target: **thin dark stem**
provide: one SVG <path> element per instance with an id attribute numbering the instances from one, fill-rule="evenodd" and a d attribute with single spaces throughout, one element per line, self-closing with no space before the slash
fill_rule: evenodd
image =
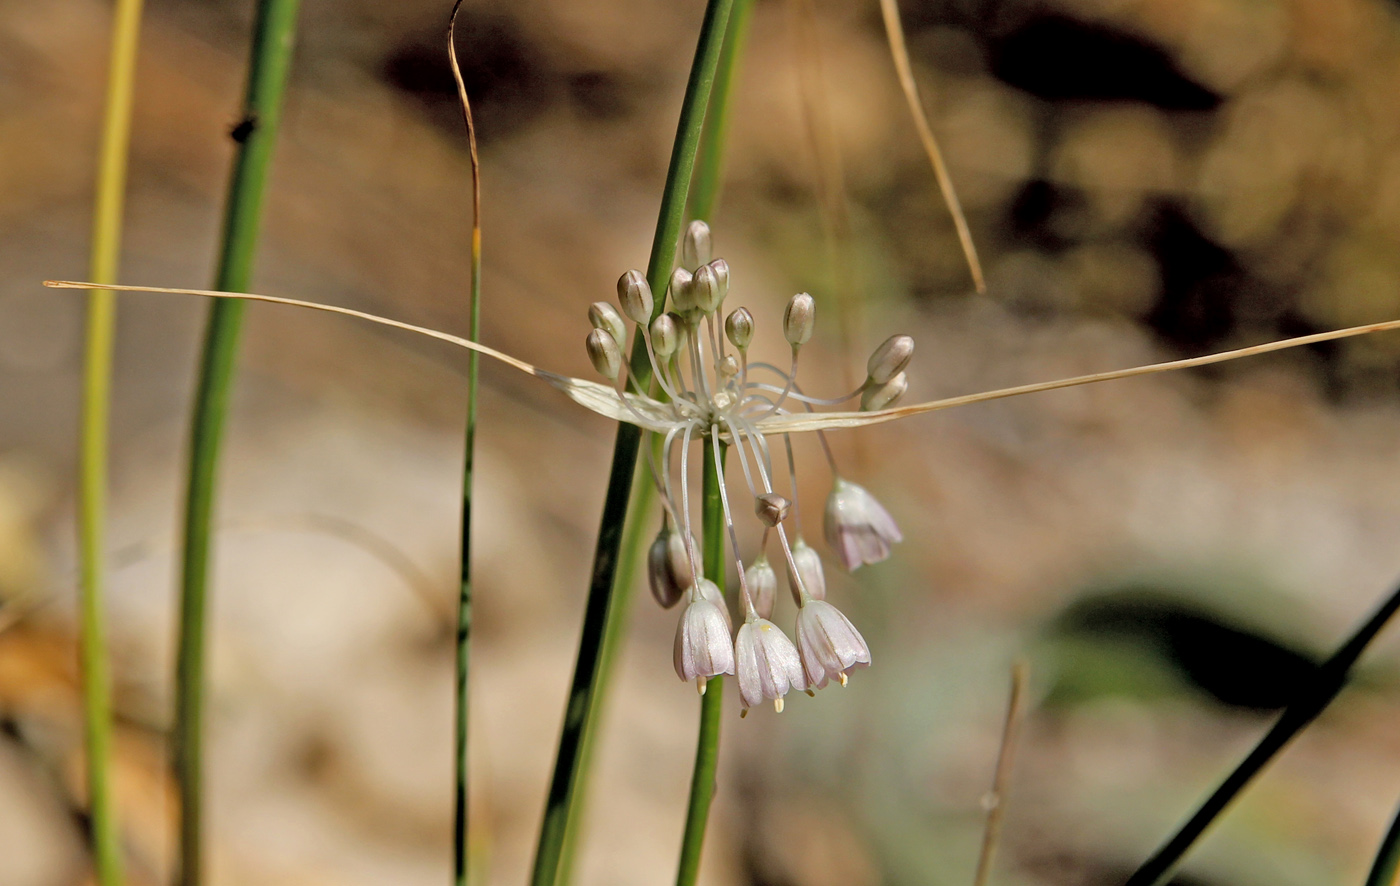
<path id="1" fill-rule="evenodd" d="M 1023 712 L 1023 701 L 1029 666 L 1023 659 L 1013 664 L 1006 717 L 991 791 L 987 797 L 987 813 L 979 859 L 972 886 L 987 886 L 1000 834 Z"/>
<path id="2" fill-rule="evenodd" d="M 244 303 L 233 299 L 215 302 L 207 328 L 192 422 L 183 547 L 183 564 L 177 649 L 174 742 L 174 769 L 180 796 L 178 886 L 194 886 L 202 882 L 202 734 L 207 592 L 213 507 L 222 432 L 231 390 Z M 242 121 L 233 132 L 239 147 L 226 204 L 216 290 L 246 291 L 251 276 L 264 197 L 291 57 L 299 0 L 259 0 Z"/>
<path id="3" fill-rule="evenodd" d="M 715 790 L 719 748 L 720 720 L 723 696 L 723 677 L 713 677 L 708 681 L 701 705 L 699 731 L 686 820 L 676 879 L 677 886 L 694 886 L 697 878 L 709 812 Z M 724 447 L 711 436 L 706 436 L 704 444 L 704 467 L 702 477 L 702 519 L 704 571 L 724 592 L 726 573 L 724 555 L 725 524 L 720 493 L 721 477 L 714 447 L 720 446 L 718 461 L 724 461 Z"/>
<path id="4" fill-rule="evenodd" d="M 555 886 L 576 788 L 581 778 L 584 737 L 595 721 L 601 696 L 599 686 L 606 628 L 613 605 L 621 542 L 640 442 L 640 431 L 634 426 L 622 423 L 617 432 L 576 662 L 531 877 L 532 886 Z M 677 246 L 706 108 L 712 89 L 724 32 L 733 0 L 708 1 L 682 106 L 646 276 L 654 293 L 665 293 Z M 638 339 L 632 351 L 630 369 L 633 389 L 644 390 L 653 376 L 644 343 Z M 664 298 L 656 298 L 656 314 L 664 311 Z"/>
<path id="5" fill-rule="evenodd" d="M 1233 800 L 1288 742 L 1316 718 L 1340 692 L 1345 685 L 1350 670 L 1370 642 L 1375 638 L 1400 607 L 1399 587 L 1374 613 L 1318 670 L 1259 743 L 1210 795 L 1171 838 L 1128 879 L 1126 886 L 1155 886 L 1165 881 L 1195 842 Z"/>
<path id="6" fill-rule="evenodd" d="M 479 354 L 471 352 L 467 372 L 467 412 L 464 439 L 464 462 L 462 496 L 459 589 L 456 640 L 455 680 L 454 746 L 455 771 L 454 792 L 453 869 L 455 886 L 466 886 L 469 878 L 469 777 L 468 754 L 470 641 L 472 618 L 471 540 L 474 452 L 478 407 Z M 478 341 L 480 337 L 481 225 L 480 206 L 480 165 L 471 106 L 456 54 L 455 25 L 462 0 L 456 0 L 449 20 L 448 37 L 449 60 L 467 133 L 471 174 L 472 222 L 470 249 L 469 318 L 468 339 Z"/>
<path id="7" fill-rule="evenodd" d="M 1398 810 L 1378 850 L 1377 854 L 1367 878 L 1365 886 L 1395 886 L 1397 870 L 1400 866 L 1400 810 Z"/>

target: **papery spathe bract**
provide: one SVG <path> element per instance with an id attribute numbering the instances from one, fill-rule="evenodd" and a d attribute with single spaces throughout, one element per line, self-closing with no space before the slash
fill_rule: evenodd
<path id="1" fill-rule="evenodd" d="M 837 477 L 832 492 L 828 498 L 824 518 L 825 539 L 846 570 L 853 571 L 862 565 L 880 562 L 889 556 L 892 544 L 903 541 L 903 536 L 891 515 L 868 491 L 858 485 Z"/>
<path id="2" fill-rule="evenodd" d="M 741 626 L 735 640 L 735 670 L 742 703 L 745 709 L 761 704 L 766 700 L 774 701 L 775 711 L 782 712 L 783 698 L 790 690 L 805 690 L 807 683 L 803 667 L 796 647 L 779 628 L 766 618 L 754 617 Z"/>
<path id="3" fill-rule="evenodd" d="M 834 606 L 822 600 L 809 599 L 804 601 L 797 614 L 796 645 L 810 688 L 823 688 L 831 678 L 837 680 L 844 686 L 850 671 L 857 667 L 868 666 L 871 662 L 870 651 L 863 638 L 847 617 Z"/>

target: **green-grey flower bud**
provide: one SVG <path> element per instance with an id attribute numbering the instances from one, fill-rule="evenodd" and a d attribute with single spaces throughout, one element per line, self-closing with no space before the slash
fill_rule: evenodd
<path id="1" fill-rule="evenodd" d="M 663 314 L 653 321 L 650 328 L 650 332 L 653 348 L 659 360 L 667 360 L 677 352 L 681 339 L 677 325 L 671 314 Z"/>
<path id="2" fill-rule="evenodd" d="M 688 327 L 683 318 L 676 311 L 669 314 L 677 329 L 678 337 L 677 351 L 682 352 L 687 349 L 689 336 Z"/>
<path id="3" fill-rule="evenodd" d="M 782 495 L 770 492 L 758 495 L 755 504 L 755 510 L 760 519 L 768 526 L 775 526 L 782 522 L 788 515 L 792 503 Z"/>
<path id="4" fill-rule="evenodd" d="M 777 574 L 765 555 L 760 554 L 745 571 L 745 578 L 752 603 L 759 616 L 766 619 L 771 619 L 776 599 L 778 584 Z"/>
<path id="5" fill-rule="evenodd" d="M 621 351 L 615 338 L 606 329 L 596 328 L 589 333 L 586 342 L 586 347 L 589 358 L 596 370 L 605 377 L 611 380 L 616 380 L 620 372 L 622 363 Z"/>
<path id="6" fill-rule="evenodd" d="M 620 277 L 617 286 L 619 301 L 623 311 L 633 322 L 644 325 L 650 323 L 654 305 L 653 293 L 642 271 L 634 269 L 628 271 Z"/>
<path id="7" fill-rule="evenodd" d="M 814 324 L 815 304 L 813 297 L 806 293 L 799 293 L 791 298 L 785 310 L 783 323 L 785 338 L 794 348 L 808 342 L 812 336 Z"/>
<path id="8" fill-rule="evenodd" d="M 712 254 L 712 238 L 709 226 L 702 220 L 697 219 L 690 222 L 684 234 L 682 241 L 682 265 L 687 268 L 694 269 L 709 262 Z"/>
<path id="9" fill-rule="evenodd" d="M 868 385 L 863 392 L 860 407 L 862 411 L 877 411 L 892 406 L 907 391 L 908 383 L 906 374 L 902 372 L 890 379 L 882 385 Z"/>
<path id="10" fill-rule="evenodd" d="M 619 345 L 627 340 L 627 329 L 623 318 L 613 306 L 606 302 L 601 301 L 593 303 L 589 308 L 588 315 L 591 325 L 596 329 L 606 330 Z"/>
<path id="11" fill-rule="evenodd" d="M 874 351 L 868 362 L 869 381 L 875 385 L 883 385 L 906 368 L 911 360 L 914 348 L 914 339 L 910 336 L 901 334 L 892 336 Z"/>
<path id="12" fill-rule="evenodd" d="M 695 272 L 691 285 L 695 306 L 705 314 L 713 314 L 721 305 L 724 294 L 720 284 L 719 279 L 712 266 L 707 264 L 702 266 Z"/>
<path id="13" fill-rule="evenodd" d="M 754 318 L 747 308 L 741 307 L 729 314 L 725 321 L 725 333 L 731 343 L 740 351 L 745 351 L 751 342 L 754 334 Z"/>
<path id="14" fill-rule="evenodd" d="M 685 313 L 691 311 L 696 307 L 693 286 L 693 275 L 684 268 L 678 267 L 673 272 L 670 278 L 669 289 L 673 309 L 678 312 Z"/>
<path id="15" fill-rule="evenodd" d="M 684 592 L 694 583 L 693 572 L 690 567 L 690 556 L 686 549 L 685 534 L 663 526 L 648 551 L 648 579 L 654 597 L 663 608 L 669 608 L 679 601 Z"/>
<path id="16" fill-rule="evenodd" d="M 720 257 L 707 264 L 714 273 L 719 284 L 720 290 L 719 299 L 721 303 L 728 295 L 730 283 L 730 270 L 726 261 Z"/>

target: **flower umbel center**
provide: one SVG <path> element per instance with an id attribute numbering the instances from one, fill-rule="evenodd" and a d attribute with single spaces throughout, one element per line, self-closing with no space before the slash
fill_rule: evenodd
<path id="1" fill-rule="evenodd" d="M 620 311 L 607 301 L 592 304 L 586 348 L 594 367 L 614 384 L 620 401 L 640 425 L 662 436 L 660 463 L 649 446 L 643 447 L 664 509 L 663 523 L 648 554 L 648 579 L 657 602 L 668 608 L 684 601 L 675 641 L 674 666 L 682 680 L 694 680 L 702 694 L 709 677 L 735 674 L 744 710 L 768 700 L 781 712 L 785 694 L 794 689 L 812 693 L 834 679 L 844 686 L 851 670 L 871 663 L 869 647 L 850 620 L 826 599 L 826 582 L 820 555 L 802 537 L 795 461 L 789 434 L 781 433 L 790 498 L 774 490 L 778 479 L 769 438 L 759 427 L 768 418 L 859 399 L 862 411 L 888 408 L 905 393 L 914 340 L 906 335 L 893 335 L 872 353 L 863 385 L 843 397 L 823 399 L 806 395 L 796 381 L 800 350 L 812 337 L 816 302 L 807 292 L 792 296 L 783 315 L 783 332 L 792 352 L 788 368 L 748 359 L 755 326 L 752 313 L 744 306 L 723 314 L 731 280 L 727 262 L 712 258 L 711 233 L 704 221 L 693 221 L 684 234 L 681 261 L 668 283 L 671 311 L 652 318 L 656 300 L 642 272 L 631 269 L 618 280 Z M 902 536 L 892 516 L 863 488 L 841 477 L 827 439 L 817 432 L 834 480 L 824 513 L 824 538 L 847 571 L 885 559 Z M 708 441 L 718 478 L 721 506 L 738 577 L 741 624 L 735 632 L 728 606 L 717 585 L 703 574 L 690 500 L 691 445 Z M 738 536 L 720 455 L 721 444 L 732 448 L 739 462 L 746 492 L 763 532 L 757 556 L 746 568 L 739 558 Z M 626 389 L 624 350 L 630 325 L 646 347 L 658 396 Z M 797 612 L 793 641 L 772 622 L 779 579 L 766 554 L 775 538 Z"/>

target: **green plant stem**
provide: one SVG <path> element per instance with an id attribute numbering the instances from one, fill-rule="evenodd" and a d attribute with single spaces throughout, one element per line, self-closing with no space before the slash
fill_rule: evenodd
<path id="1" fill-rule="evenodd" d="M 1353 635 L 1325 661 L 1258 744 L 1210 795 L 1170 839 L 1128 879 L 1126 886 L 1155 886 L 1168 879 L 1187 851 L 1233 800 L 1288 742 L 1317 717 L 1345 686 L 1350 670 L 1365 649 L 1400 607 L 1400 587 L 1391 595 Z"/>
<path id="2" fill-rule="evenodd" d="M 179 861 L 177 884 L 191 886 L 202 883 L 202 740 L 207 591 L 216 478 L 222 433 L 228 406 L 244 304 L 232 299 L 215 302 L 206 332 L 192 422 L 183 546 L 183 562 L 177 647 L 174 746 L 174 767 L 179 796 Z M 291 58 L 299 0 L 259 0 L 255 25 L 242 121 L 233 132 L 239 145 L 226 204 L 215 289 L 240 291 L 248 289 L 258 237 L 261 214 Z"/>
<path id="3" fill-rule="evenodd" d="M 111 721 L 110 679 L 103 608 L 106 507 L 111 384 L 116 318 L 115 292 L 97 289 L 89 295 L 81 424 L 78 519 L 80 575 L 79 589 L 80 653 L 91 850 L 95 879 L 100 886 L 116 886 L 122 882 L 121 837 L 110 787 Z M 91 280 L 102 283 L 116 283 L 120 257 L 137 53 L 143 0 L 118 0 L 114 16 L 104 120 L 99 155 L 90 265 Z"/>
<path id="4" fill-rule="evenodd" d="M 1367 878 L 1365 886 L 1395 886 L 1397 878 L 1397 869 L 1400 869 L 1400 810 L 1398 810 L 1378 850 L 1377 854 Z"/>
<path id="5" fill-rule="evenodd" d="M 598 682 L 609 613 L 612 608 L 623 531 L 640 442 L 640 429 L 623 423 L 617 431 L 576 662 L 531 877 L 532 886 L 555 886 L 574 796 L 580 777 L 584 736 L 596 720 L 601 695 Z M 733 0 L 708 0 L 680 114 L 647 271 L 647 279 L 654 293 L 665 293 L 676 250 L 706 110 L 714 82 L 722 41 Z M 632 389 L 645 390 L 653 378 L 643 343 L 636 341 L 629 361 Z M 656 313 L 664 312 L 664 298 L 656 297 Z"/>
<path id="6" fill-rule="evenodd" d="M 599 716 L 606 706 L 619 648 L 626 633 L 633 592 L 636 586 L 638 571 L 654 526 L 652 510 L 657 496 L 646 466 L 639 464 L 634 482 L 620 549 L 616 576 L 613 587 L 613 599 L 604 628 L 597 676 L 595 681 L 594 704 Z M 577 845 L 581 838 L 591 779 L 593 757 L 600 728 L 590 728 L 584 733 L 579 763 L 579 773 L 567 819 L 556 884 L 572 884 Z M 658 458 L 660 438 L 649 433 L 648 444 L 653 444 Z"/>
<path id="7" fill-rule="evenodd" d="M 479 354 L 473 351 L 468 360 L 466 424 L 464 438 L 464 459 L 461 519 L 459 589 L 455 668 L 454 755 L 455 762 L 453 856 L 454 886 L 466 886 L 469 878 L 469 771 L 468 748 L 470 642 L 472 620 L 471 538 L 472 520 L 472 492 L 474 472 L 474 447 L 478 412 Z M 471 175 L 472 221 L 470 249 L 469 318 L 468 338 L 474 342 L 480 338 L 481 246 L 480 165 L 471 106 L 456 54 L 455 23 L 463 0 L 456 0 L 450 17 L 448 31 L 449 59 L 467 134 Z"/>
<path id="8" fill-rule="evenodd" d="M 708 681 L 701 705 L 699 729 L 687 814 L 676 879 L 677 886 L 693 886 L 697 879 L 709 811 L 715 790 L 721 713 L 723 697 L 723 677 L 714 677 Z M 724 460 L 724 447 L 712 437 L 706 437 L 704 444 L 704 468 L 702 476 L 703 570 L 724 592 L 726 572 L 724 554 L 725 525 L 719 487 L 723 480 L 715 459 Z"/>
<path id="9" fill-rule="evenodd" d="M 703 131 L 689 213 L 690 217 L 710 221 L 716 208 L 723 178 L 724 156 L 731 119 L 731 100 L 752 19 L 753 0 L 734 0 L 725 35 L 712 94 Z"/>

